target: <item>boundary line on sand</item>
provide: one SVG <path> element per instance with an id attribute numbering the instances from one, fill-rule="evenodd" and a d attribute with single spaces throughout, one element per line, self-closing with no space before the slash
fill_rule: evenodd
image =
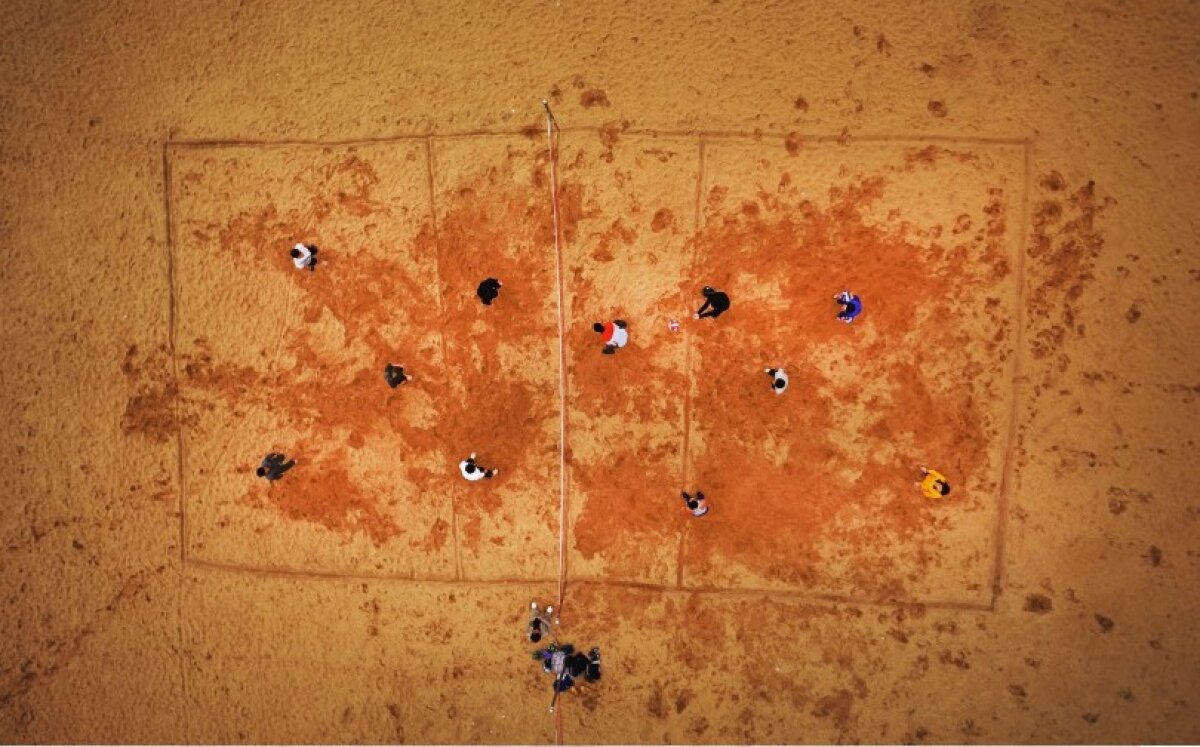
<path id="1" fill-rule="evenodd" d="M 162 152 L 164 180 L 164 205 L 166 213 L 166 228 L 168 291 L 168 347 L 171 358 L 171 368 L 174 393 L 172 404 L 174 418 L 177 425 L 176 431 L 178 483 L 180 487 L 179 506 L 180 546 L 180 565 L 187 563 L 186 522 L 186 506 L 184 484 L 184 460 L 183 431 L 180 418 L 180 392 L 176 349 L 177 303 L 177 280 L 175 264 L 175 231 L 171 193 L 172 173 L 172 166 L 168 148 L 168 144 L 164 144 Z"/>
<path id="2" fill-rule="evenodd" d="M 644 582 L 582 578 L 571 581 L 573 586 L 658 593 L 681 594 L 723 598 L 762 597 L 785 598 L 803 602 L 892 608 L 937 609 L 952 611 L 993 612 L 991 604 L 951 600 L 888 599 L 781 588 L 749 587 L 677 587 L 671 584 L 659 584 Z M 333 571 L 303 571 L 282 567 L 249 565 L 191 558 L 188 565 L 191 569 L 208 572 L 246 574 L 266 578 L 319 581 L 337 581 L 371 583 L 403 583 L 434 586 L 469 586 L 486 587 L 546 585 L 555 582 L 556 578 L 501 578 L 487 579 L 457 578 L 452 576 L 418 577 L 412 574 L 375 575 Z"/>
<path id="3" fill-rule="evenodd" d="M 163 181 L 166 237 L 166 257 L 168 288 L 168 347 L 171 358 L 171 370 L 174 393 L 172 404 L 172 412 L 176 425 L 176 465 L 179 490 L 178 516 L 179 522 L 179 573 L 180 583 L 176 596 L 178 664 L 181 682 L 183 738 L 184 743 L 190 741 L 190 728 L 188 702 L 188 684 L 186 664 L 184 657 L 184 589 L 188 564 L 187 547 L 186 502 L 183 429 L 180 417 L 180 390 L 176 350 L 177 285 L 175 263 L 175 232 L 171 191 L 172 187 L 172 167 L 168 144 L 164 142 L 162 150 Z"/>
<path id="4" fill-rule="evenodd" d="M 994 612 L 1003 589 L 1008 513 L 1012 500 L 1022 372 L 1024 326 L 1025 266 L 1032 196 L 1032 138 L 969 137 L 907 134 L 854 136 L 850 142 L 870 142 L 1020 145 L 1024 155 L 1024 189 L 1021 201 L 1021 225 L 1016 262 L 1017 325 L 1012 353 L 1015 357 L 1009 423 L 997 501 L 998 514 L 993 533 L 994 561 L 991 576 L 991 601 L 987 604 L 949 600 L 924 602 L 916 599 L 877 599 L 782 588 L 685 587 L 682 564 L 684 535 L 680 539 L 675 586 L 616 580 L 577 579 L 575 583 L 592 586 L 723 596 L 775 596 L 828 603 Z M 459 583 L 471 585 L 532 585 L 558 582 L 560 608 L 566 593 L 567 477 L 565 459 L 567 431 L 564 291 L 560 229 L 555 227 L 560 334 L 560 523 L 559 574 L 557 579 L 473 579 L 463 577 L 455 522 L 455 576 L 423 578 L 410 574 L 376 574 L 262 566 L 193 558 L 188 551 L 187 491 L 185 481 L 185 448 L 182 424 L 176 430 L 179 495 L 179 531 L 181 576 L 188 567 L 273 577 L 320 579 L 343 579 L 368 582 Z M 484 136 L 536 136 L 527 129 L 446 133 L 431 132 L 334 141 L 312 140 L 164 140 L 163 145 L 164 205 L 166 226 L 168 290 L 168 343 L 175 386 L 174 408 L 177 424 L 181 404 L 176 350 L 178 287 L 172 191 L 172 149 L 295 146 L 348 146 L 424 140 L 428 156 L 430 208 L 437 223 L 433 178 L 433 139 L 440 138 Z M 787 136 L 781 133 L 719 131 L 628 129 L 622 133 L 630 136 L 697 137 L 701 155 L 696 196 L 696 230 L 702 209 L 705 139 L 775 140 Z M 682 479 L 688 480 L 690 468 L 690 426 L 693 394 L 690 390 L 684 414 Z M 548 128 L 551 139 L 563 132 L 599 132 L 598 127 L 558 127 Z M 551 143 L 552 199 L 557 203 L 557 162 Z M 839 135 L 801 135 L 804 139 L 817 142 L 839 141 Z M 690 371 L 691 339 L 686 340 L 685 358 Z M 182 620 L 180 616 L 180 645 L 182 650 Z M 182 616 L 182 590 L 179 603 Z"/>
<path id="5" fill-rule="evenodd" d="M 888 599 L 796 589 L 761 587 L 720 587 L 710 586 L 678 587 L 673 585 L 644 582 L 596 579 L 576 579 L 573 583 L 579 585 L 588 585 L 603 588 L 620 588 L 638 591 L 665 593 L 676 593 L 720 597 L 778 597 L 810 602 L 894 608 L 911 608 L 987 612 L 994 611 L 990 603 L 947 600 Z"/>
<path id="6" fill-rule="evenodd" d="M 232 138 L 186 138 L 167 140 L 166 145 L 173 148 L 218 148 L 307 146 L 334 147 L 381 144 L 429 138 L 456 138 L 490 136 L 520 136 L 532 138 L 539 129 L 526 127 L 519 129 L 476 130 L 439 132 L 401 133 L 383 136 L 327 140 L 302 138 L 280 139 Z M 712 139 L 782 140 L 790 136 L 798 136 L 806 142 L 844 142 L 844 135 L 825 132 L 766 132 L 759 130 L 743 131 L 729 130 L 628 128 L 620 131 L 621 135 L 671 138 L 688 137 Z M 850 135 L 847 143 L 896 142 L 1002 145 L 1030 145 L 1033 141 L 1029 138 L 944 135 L 896 134 L 884 134 Z M 572 133 L 600 133 L 604 128 L 597 126 L 556 127 L 554 131 Z"/>
<path id="7" fill-rule="evenodd" d="M 691 445 L 690 441 L 692 413 L 696 389 L 696 380 L 692 372 L 692 342 L 694 325 L 689 324 L 685 339 L 684 370 L 688 375 L 688 390 L 684 404 L 682 458 L 681 474 L 683 483 L 681 490 L 686 491 L 689 486 L 691 460 L 690 451 Z M 693 237 L 700 232 L 704 183 L 706 142 L 701 136 L 697 141 L 697 178 L 693 222 Z M 676 587 L 684 588 L 684 565 L 685 543 L 691 523 L 686 522 L 679 538 L 676 561 Z M 697 246 L 693 243 L 692 252 L 687 270 L 689 278 L 696 278 Z M 692 308 L 685 300 L 681 307 L 686 310 Z"/>
<path id="8" fill-rule="evenodd" d="M 433 138 L 428 136 L 425 140 L 427 181 L 430 215 L 430 222 L 434 245 L 434 263 L 437 288 L 436 296 L 438 304 L 439 316 L 445 318 L 445 303 L 443 289 L 441 268 L 442 264 L 440 235 L 438 229 L 438 219 L 435 192 L 435 156 Z M 456 578 L 462 579 L 462 566 L 458 535 L 457 504 L 455 497 L 455 491 L 452 487 L 449 493 L 453 555 L 453 560 Z M 450 364 L 444 326 L 439 326 L 438 335 L 443 367 L 449 370 Z"/>
<path id="9" fill-rule="evenodd" d="M 546 113 L 547 141 L 550 181 L 553 239 L 555 254 L 559 373 L 560 437 L 560 485 L 559 508 L 560 519 L 558 565 L 558 596 L 557 603 L 560 613 L 565 601 L 566 576 L 567 572 L 566 537 L 568 516 L 567 501 L 568 482 L 565 458 L 567 447 L 567 389 L 565 339 L 565 311 L 563 269 L 563 254 L 560 237 L 560 211 L 558 189 L 558 154 L 561 135 L 556 135 L 559 127 L 548 105 L 543 101 Z M 558 739 L 561 744 L 561 730 Z"/>
<path id="10" fill-rule="evenodd" d="M 1016 462 L 1018 422 L 1024 379 L 1022 363 L 1024 356 L 1024 329 L 1027 322 L 1025 303 L 1025 263 L 1031 219 L 1032 187 L 1032 142 L 1023 145 L 1023 191 L 1021 203 L 1020 235 L 1018 241 L 1015 273 L 1016 277 L 1015 302 L 1017 315 L 1013 340 L 1013 376 L 1010 387 L 1011 399 L 1007 434 L 997 501 L 997 515 L 993 536 L 994 563 L 991 581 L 991 608 L 995 609 L 1003 589 L 1009 508 L 1013 497 Z"/>
<path id="11" fill-rule="evenodd" d="M 401 582 L 439 584 L 507 585 L 546 584 L 555 582 L 556 578 L 505 578 L 485 579 L 459 578 L 454 575 L 432 576 L 419 576 L 414 573 L 391 573 L 373 574 L 344 571 L 301 570 L 285 566 L 258 565 L 194 558 L 189 558 L 189 567 L 216 571 L 240 573 L 264 577 L 318 580 L 339 580 L 359 582 Z"/>
<path id="12" fill-rule="evenodd" d="M 543 100 L 546 116 L 546 129 L 550 180 L 553 241 L 555 253 L 559 368 L 560 444 L 559 546 L 558 561 L 558 615 L 560 615 L 565 602 L 567 564 L 566 547 L 567 517 L 567 477 L 565 457 L 567 446 L 567 426 L 565 328 L 564 303 L 563 255 L 560 237 L 560 206 L 558 188 L 558 154 L 561 135 L 556 136 L 558 125 L 547 101 Z M 551 709 L 554 713 L 555 744 L 561 745 L 565 741 L 561 707 L 557 711 L 552 703 Z"/>

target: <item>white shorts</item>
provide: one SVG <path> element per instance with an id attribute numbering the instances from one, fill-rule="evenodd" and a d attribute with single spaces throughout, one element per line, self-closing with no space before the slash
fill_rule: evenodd
<path id="1" fill-rule="evenodd" d="M 460 463 L 460 471 L 463 477 L 470 481 L 477 481 L 485 478 L 485 471 L 477 465 L 472 464 L 465 460 Z"/>

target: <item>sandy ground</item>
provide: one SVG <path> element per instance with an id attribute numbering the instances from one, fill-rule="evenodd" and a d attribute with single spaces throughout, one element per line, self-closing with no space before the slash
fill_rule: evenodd
<path id="1" fill-rule="evenodd" d="M 1200 233 L 1191 196 L 1200 168 L 1200 11 L 1194 3 L 665 4 L 281 4 L 13 3 L 0 8 L 0 268 L 3 509 L 0 735 L 5 741 L 324 742 L 1198 742 L 1200 570 L 1195 319 L 1200 310 Z M 556 596 L 559 576 L 559 336 L 541 98 L 550 98 L 561 125 L 568 502 L 562 637 L 605 652 L 604 682 L 563 698 L 559 724 L 546 711 L 550 690 L 521 636 L 528 599 Z M 950 474 L 955 492 L 937 504 L 916 495 L 911 467 L 927 462 Z M 591 321 L 628 318 L 633 342 L 613 357 L 601 356 Z M 251 473 L 268 447 L 295 453 L 301 464 L 269 488 Z M 729 290 L 735 307 L 718 321 L 689 319 L 705 282 Z M 848 285 L 866 298 L 867 313 L 851 328 L 832 320 L 831 294 Z M 467 485 L 453 467 L 470 450 L 502 467 L 495 481 Z M 298 239 L 322 245 L 317 272 L 297 273 L 281 251 Z M 714 511 L 694 521 L 680 509 L 680 487 L 706 489 Z M 505 280 L 500 301 L 485 310 L 471 292 L 490 273 Z M 405 362 L 418 378 L 393 392 L 381 379 L 386 361 Z M 789 393 L 775 398 L 760 369 L 781 364 L 793 375 Z"/>

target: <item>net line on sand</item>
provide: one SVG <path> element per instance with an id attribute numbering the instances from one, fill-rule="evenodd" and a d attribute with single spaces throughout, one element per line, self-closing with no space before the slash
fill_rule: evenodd
<path id="1" fill-rule="evenodd" d="M 558 127 L 547 101 L 542 100 L 546 115 L 546 119 L 552 214 L 556 270 L 558 344 L 559 352 L 560 446 L 559 453 L 560 459 L 559 534 L 558 575 L 557 605 L 560 611 L 564 602 L 566 568 L 565 535 L 567 476 L 565 465 L 565 457 L 567 428 L 566 419 L 566 377 L 563 260 L 560 233 L 560 212 L 557 171 L 558 161 Z"/>
<path id="2" fill-rule="evenodd" d="M 565 461 L 565 451 L 567 446 L 566 377 L 564 303 L 563 259 L 560 234 L 560 211 L 557 174 L 558 158 L 558 126 L 547 101 L 543 99 L 542 103 L 546 114 L 546 124 L 552 212 L 552 221 L 556 269 L 558 343 L 559 351 L 560 457 L 559 533 L 558 566 L 557 615 L 561 616 L 565 595 L 566 571 L 566 515 L 567 477 Z M 551 705 L 554 715 L 556 744 L 563 744 L 562 712 Z"/>

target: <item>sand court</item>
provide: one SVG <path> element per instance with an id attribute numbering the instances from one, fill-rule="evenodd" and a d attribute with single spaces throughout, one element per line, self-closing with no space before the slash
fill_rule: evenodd
<path id="1" fill-rule="evenodd" d="M 1199 9 L 1184 0 L 1046 7 L 978 0 L 921 7 L 873 2 L 656 4 L 567 3 L 135 4 L 118 1 L 65 7 L 11 4 L 0 10 L 0 311 L 0 445 L 7 496 L 0 503 L 0 734 L 13 742 L 721 743 L 1194 743 L 1200 737 L 1197 570 L 1195 313 L 1200 263 L 1194 209 L 1200 69 L 1192 38 Z M 603 651 L 604 679 L 566 692 L 550 714 L 551 685 L 525 635 L 531 600 L 557 607 L 560 640 Z M 732 308 L 718 319 L 692 320 L 706 284 L 730 294 Z M 945 473 L 953 492 L 933 503 L 914 484 L 921 464 Z M 628 321 L 629 345 L 605 356 L 593 322 Z M 273 484 L 254 475 L 260 459 L 280 450 L 297 464 Z M 833 294 L 850 289 L 865 305 L 851 326 L 836 320 Z M 296 270 L 287 252 L 297 241 L 319 246 L 315 271 Z M 498 476 L 470 483 L 457 466 L 471 451 Z M 702 489 L 711 512 L 693 518 L 679 496 Z M 777 397 L 763 368 L 784 367 L 791 385 Z M 504 283 L 490 308 L 475 293 L 489 276 Z M 415 378 L 392 390 L 383 378 L 389 362 Z M 544 100 L 561 126 L 550 157 Z"/>
<path id="2" fill-rule="evenodd" d="M 187 556 L 197 561 L 301 571 L 408 577 L 454 577 L 455 548 L 448 542 L 453 515 L 450 493 L 430 494 L 420 489 L 427 475 L 446 472 L 438 446 L 425 435 L 454 400 L 446 377 L 425 374 L 443 368 L 441 330 L 437 323 L 437 258 L 432 242 L 417 239 L 430 222 L 425 143 L 418 140 L 380 146 L 170 147 L 174 236 L 175 338 L 182 407 L 180 442 Z M 282 450 L 299 463 L 284 479 L 272 485 L 247 478 L 267 450 Z M 408 364 L 421 383 L 390 391 L 383 382 L 382 366 L 394 359 Z M 317 271 L 296 271 L 287 252 L 297 240 L 319 244 Z"/>

